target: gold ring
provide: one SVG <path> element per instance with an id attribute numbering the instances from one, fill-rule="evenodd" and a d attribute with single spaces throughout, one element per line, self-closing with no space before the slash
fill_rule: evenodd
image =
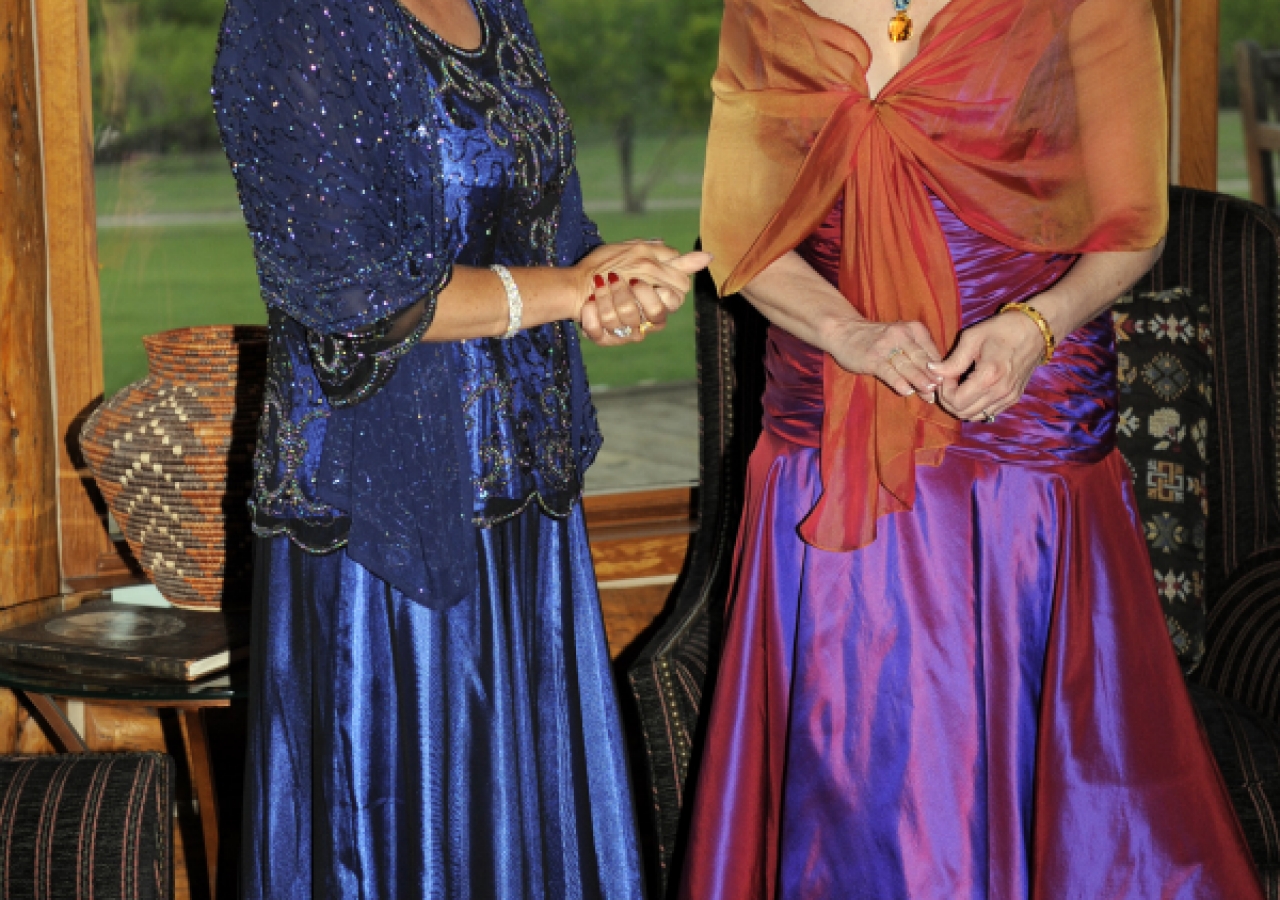
<path id="1" fill-rule="evenodd" d="M 887 359 L 891 360 L 895 357 L 905 352 L 905 351 L 900 345 L 891 349 L 888 354 Z"/>
<path id="2" fill-rule="evenodd" d="M 639 330 L 642 335 L 646 334 L 656 326 L 650 321 L 646 319 L 639 324 Z"/>

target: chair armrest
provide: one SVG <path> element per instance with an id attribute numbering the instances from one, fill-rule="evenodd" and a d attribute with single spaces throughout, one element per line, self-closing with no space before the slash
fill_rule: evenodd
<path id="1" fill-rule="evenodd" d="M 1225 589 L 1216 598 L 1210 598 L 1205 657 L 1193 680 L 1236 701 L 1273 723 L 1280 724 L 1280 546 L 1271 546 L 1251 556 L 1232 573 Z"/>
<path id="2" fill-rule="evenodd" d="M 123 900 L 170 900 L 173 896 L 172 843 L 174 764 L 169 756 L 156 753 L 75 754 L 43 756 L 0 756 L 0 841 L 4 865 L 4 897 L 111 897 Z"/>

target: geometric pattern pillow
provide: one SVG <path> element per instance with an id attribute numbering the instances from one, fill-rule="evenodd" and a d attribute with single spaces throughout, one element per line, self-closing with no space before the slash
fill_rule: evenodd
<path id="1" fill-rule="evenodd" d="M 1124 296 L 1112 310 L 1118 361 L 1119 398 L 1118 445 L 1131 470 L 1139 510 L 1169 633 L 1185 672 L 1193 671 L 1203 655 L 1206 616 L 1204 578 L 1207 515 L 1208 429 L 1213 416 L 1212 350 L 1208 304 L 1197 304 L 1186 288 Z"/>

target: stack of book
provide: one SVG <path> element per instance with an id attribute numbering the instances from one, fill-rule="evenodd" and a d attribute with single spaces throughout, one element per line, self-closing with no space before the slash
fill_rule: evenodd
<path id="1" fill-rule="evenodd" d="M 219 672 L 248 655 L 249 626 L 247 613 L 184 610 L 172 607 L 150 585 L 118 591 L 117 596 L 88 601 L 73 610 L 0 632 L 0 659 L 61 670 L 191 681 Z"/>

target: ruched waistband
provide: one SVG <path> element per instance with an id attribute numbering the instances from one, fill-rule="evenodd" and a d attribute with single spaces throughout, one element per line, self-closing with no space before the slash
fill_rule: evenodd
<path id="1" fill-rule="evenodd" d="M 1036 370 L 1021 401 L 998 417 L 995 423 L 964 423 L 960 439 L 947 451 L 970 457 L 1033 466 L 1095 463 L 1106 457 L 1115 446 L 1116 388 L 1114 341 L 1109 315 L 1104 314 L 1061 342 L 1052 362 Z M 783 440 L 804 447 L 819 448 L 824 406 L 822 370 L 826 354 L 775 326 L 770 328 L 766 354 L 767 381 L 763 398 L 764 427 Z"/>

